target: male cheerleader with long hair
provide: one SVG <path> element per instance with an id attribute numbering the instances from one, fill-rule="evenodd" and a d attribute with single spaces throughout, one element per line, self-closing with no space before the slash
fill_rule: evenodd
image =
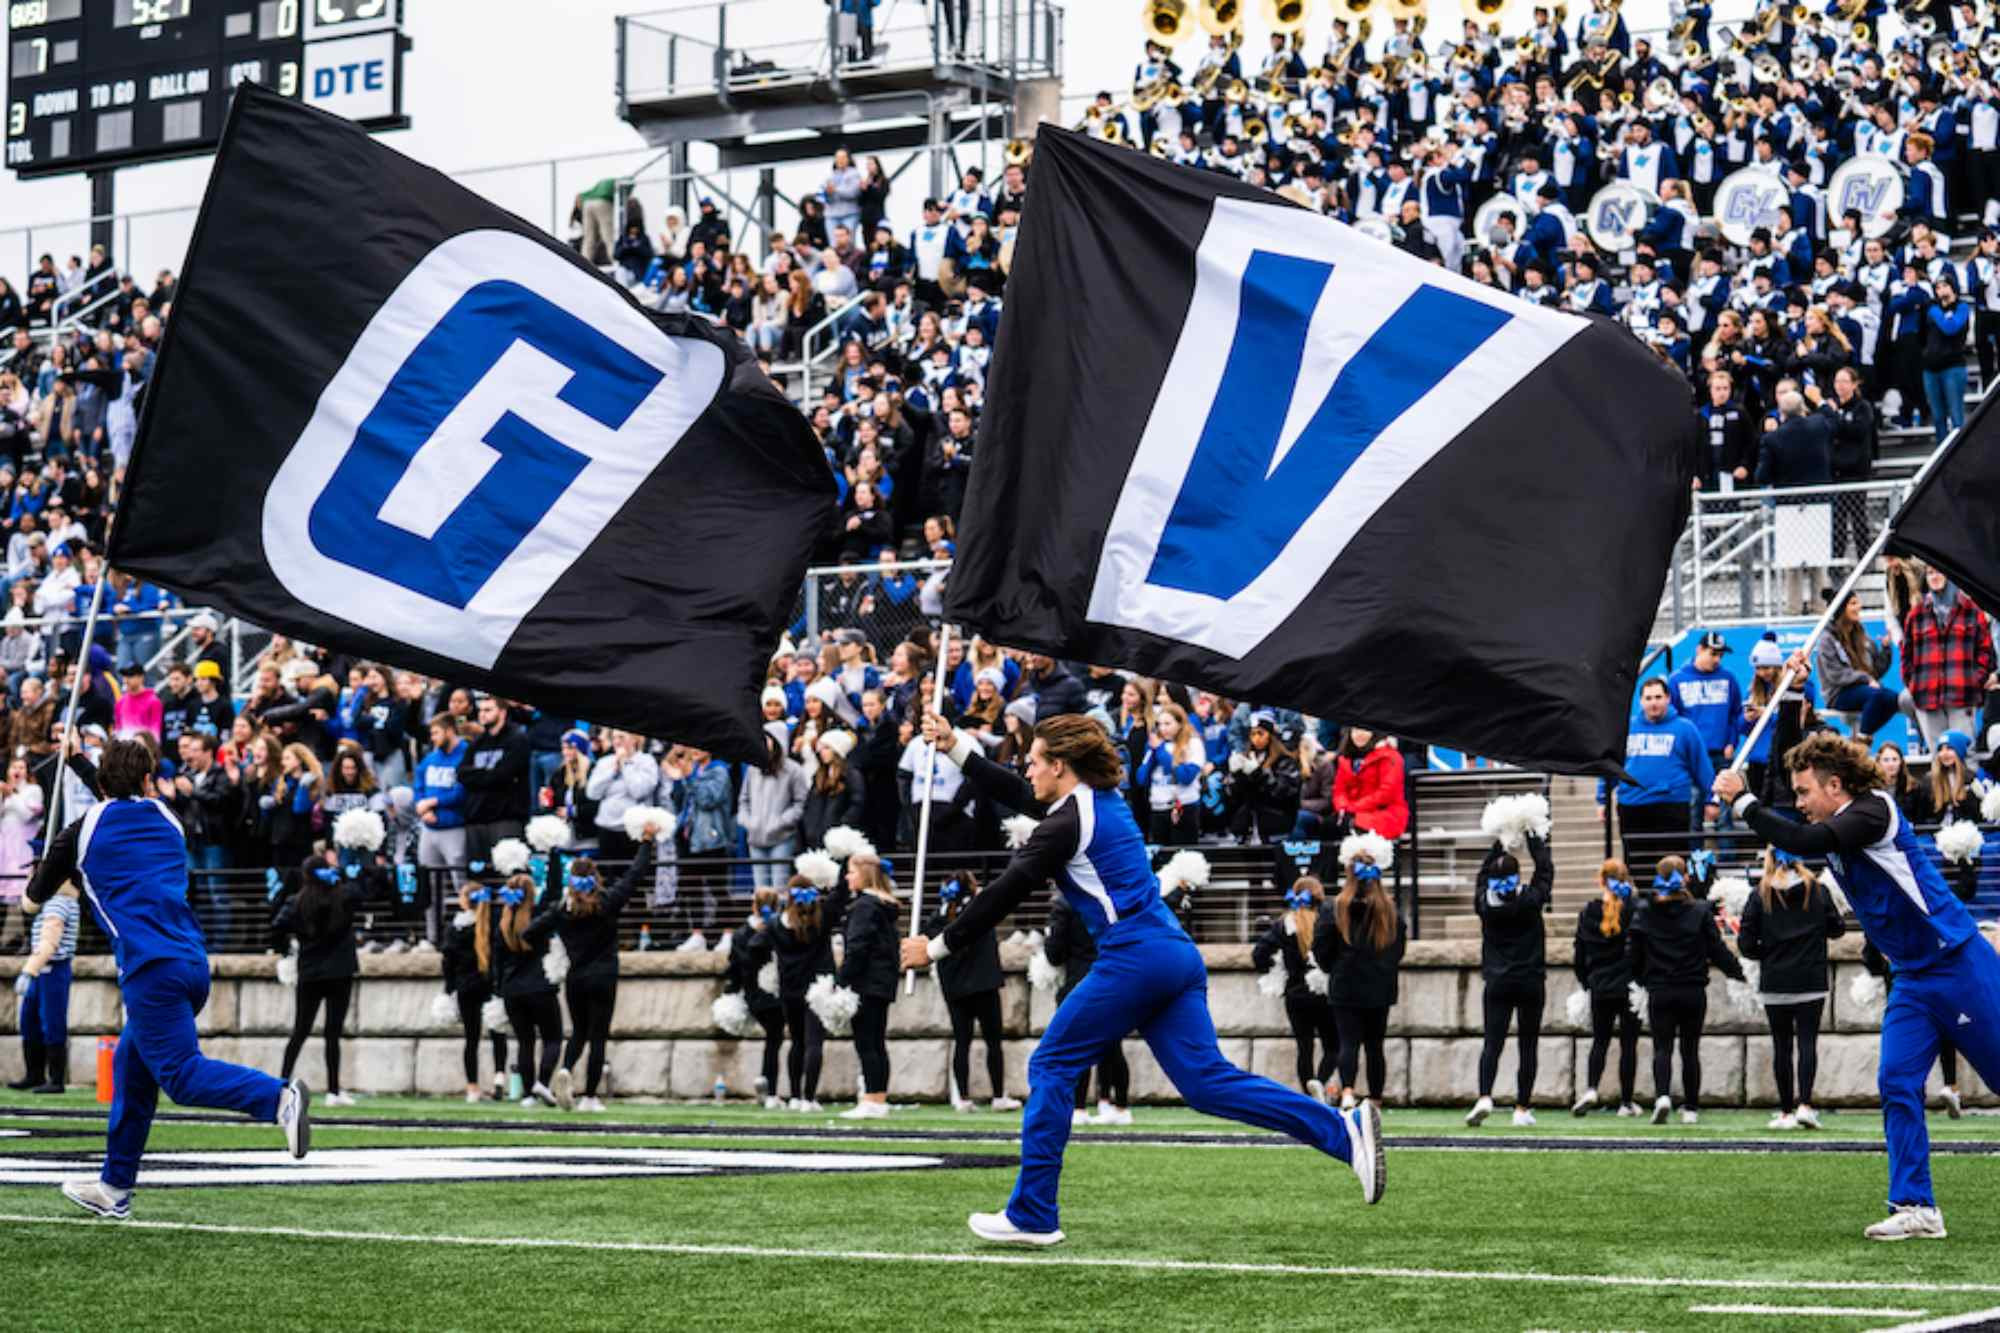
<path id="1" fill-rule="evenodd" d="M 1198 1111 L 1277 1130 L 1352 1165 L 1366 1203 L 1378 1202 L 1385 1182 L 1378 1110 L 1368 1101 L 1347 1113 L 1231 1065 L 1220 1052 L 1207 1001 L 1207 973 L 1199 951 L 1163 900 L 1132 810 L 1118 789 L 1123 761 L 1102 727 L 1084 716 L 1062 714 L 1037 724 L 1024 779 L 979 755 L 975 742 L 932 713 L 923 718 L 924 735 L 993 803 L 1039 817 L 1041 821 L 1005 870 L 933 938 L 912 937 L 902 943 L 903 966 L 920 969 L 969 945 L 1051 880 L 1097 939 L 1095 967 L 1055 1012 L 1029 1064 L 1031 1095 L 1023 1120 L 1020 1174 L 1012 1197 L 1002 1212 L 970 1216 L 970 1229 L 988 1242 L 1041 1246 L 1061 1242 L 1056 1194 L 1077 1083 L 1111 1046 L 1136 1028 L 1188 1104 Z"/>
<path id="2" fill-rule="evenodd" d="M 1714 780 L 1716 798 L 1731 803 L 1736 817 L 1773 847 L 1799 857 L 1827 859 L 1869 941 L 1893 966 L 1897 982 L 1883 1017 L 1878 1072 L 1890 1169 L 1889 1216 L 1864 1231 L 1873 1240 L 1942 1239 L 1946 1233 L 1932 1187 L 1924 1103 L 1925 1082 L 1942 1040 L 1949 1038 L 1990 1085 L 2000 1085 L 2000 958 L 1982 939 L 1973 919 L 1933 865 L 1885 787 L 1885 777 L 1863 745 L 1824 732 L 1797 744 L 1783 758 L 1804 824 L 1762 807 L 1736 771 L 1726 771 Z"/>
<path id="3" fill-rule="evenodd" d="M 112 740 L 99 762 L 96 779 L 104 799 L 55 837 L 25 892 L 35 903 L 45 903 L 68 881 L 78 884 L 113 947 L 126 1020 L 117 1048 L 105 1160 L 99 1180 L 69 1180 L 61 1186 L 66 1198 L 98 1216 L 122 1219 L 130 1216 L 130 1198 L 161 1090 L 181 1106 L 234 1110 L 281 1127 L 293 1158 L 305 1156 L 309 1139 L 309 1097 L 303 1080 L 282 1081 L 263 1072 L 207 1058 L 200 1053 L 195 1019 L 209 997 L 210 975 L 204 936 L 187 904 L 187 848 L 182 826 L 154 791 L 154 752 L 139 740 Z"/>

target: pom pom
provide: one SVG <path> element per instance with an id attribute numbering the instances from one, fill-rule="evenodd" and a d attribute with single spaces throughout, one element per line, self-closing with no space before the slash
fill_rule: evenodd
<path id="1" fill-rule="evenodd" d="M 715 1026 L 726 1034 L 740 1038 L 749 1036 L 754 1031 L 761 1031 L 761 1027 L 754 1019 L 744 996 L 739 993 L 729 993 L 719 997 L 712 1003 L 712 1018 Z"/>
<path id="2" fill-rule="evenodd" d="M 1044 950 L 1037 948 L 1028 959 L 1028 977 L 1032 989 L 1052 994 L 1060 988 L 1065 977 L 1063 971 L 1050 962 Z"/>
<path id="3" fill-rule="evenodd" d="M 1747 880 L 1737 875 L 1718 879 L 1711 890 L 1712 896 L 1721 903 L 1731 917 L 1740 917 L 1753 888 Z"/>
<path id="4" fill-rule="evenodd" d="M 1882 978 L 1864 970 L 1856 975 L 1850 983 L 1848 991 L 1850 1001 L 1861 1008 L 1870 1008 L 1883 1003 L 1886 997 L 1886 985 Z"/>
<path id="5" fill-rule="evenodd" d="M 1228 768 L 1230 772 L 1238 774 L 1248 773 L 1258 767 L 1258 761 L 1246 751 L 1239 750 L 1231 753 L 1228 762 Z"/>
<path id="6" fill-rule="evenodd" d="M 499 840 L 492 848 L 490 859 L 494 868 L 499 874 L 509 876 L 526 872 L 530 866 L 532 853 L 527 843 L 515 837 Z"/>
<path id="7" fill-rule="evenodd" d="M 1725 989 L 1728 1001 L 1742 1015 L 1753 1018 L 1762 1013 L 1762 1002 L 1759 986 L 1761 968 L 1757 960 L 1743 960 L 1741 964 L 1746 978 L 1741 981 L 1732 979 L 1727 982 Z"/>
<path id="8" fill-rule="evenodd" d="M 1027 815 L 1014 815 L 1001 822 L 1007 845 L 1011 849 L 1017 849 L 1023 846 L 1040 822 Z"/>
<path id="9" fill-rule="evenodd" d="M 371 810 L 353 809 L 341 813 L 335 820 L 333 828 L 333 841 L 336 847 L 347 849 L 357 849 L 372 853 L 380 848 L 386 839 L 386 828 L 380 815 Z"/>
<path id="10" fill-rule="evenodd" d="M 659 807 L 647 805 L 637 805 L 626 810 L 622 819 L 622 826 L 627 837 L 636 842 L 646 841 L 646 830 L 649 826 L 655 829 L 655 836 L 660 838 L 671 837 L 678 824 L 672 813 Z"/>
<path id="11" fill-rule="evenodd" d="M 570 846 L 573 840 L 573 831 L 568 821 L 558 815 L 546 814 L 529 819 L 525 829 L 526 840 L 535 851 L 545 853 Z"/>
<path id="12" fill-rule="evenodd" d="M 481 1018 L 483 1026 L 488 1032 L 504 1034 L 512 1032 L 503 1000 L 496 996 L 487 1000 L 481 1008 Z"/>
<path id="13" fill-rule="evenodd" d="M 1286 970 L 1281 960 L 1274 959 L 1271 966 L 1258 974 L 1257 987 L 1260 993 L 1273 998 L 1281 998 L 1287 989 L 1288 979 Z"/>
<path id="14" fill-rule="evenodd" d="M 733 935 L 724 934 L 713 952 L 727 959 L 733 950 Z"/>
<path id="15" fill-rule="evenodd" d="M 288 953 L 279 959 L 276 968 L 277 980 L 286 988 L 295 988 L 298 983 L 298 943 L 294 939 Z"/>
<path id="16" fill-rule="evenodd" d="M 396 809 L 406 811 L 412 809 L 415 801 L 414 791 L 411 786 L 406 784 L 393 787 L 387 793 L 389 805 Z"/>
<path id="17" fill-rule="evenodd" d="M 1964 864 L 1976 861 L 1980 858 L 1983 846 L 1983 838 L 1977 824 L 1961 820 L 1950 823 L 1939 829 L 1935 836 L 1935 842 L 1939 852 L 1946 861 L 1956 864 Z"/>
<path id="18" fill-rule="evenodd" d="M 1648 1000 L 1647 991 L 1636 981 L 1629 983 L 1627 995 L 1628 1005 L 1642 1024 L 1647 1023 L 1648 1013 Z"/>
<path id="19" fill-rule="evenodd" d="M 859 1007 L 859 995 L 849 988 L 837 985 L 832 974 L 818 976 L 807 992 L 806 1003 L 820 1020 L 827 1034 L 836 1037 L 850 1037 L 852 1020 Z"/>
<path id="20" fill-rule="evenodd" d="M 1395 855 L 1394 844 L 1389 840 L 1373 832 L 1356 832 L 1342 839 L 1339 851 L 1340 864 L 1344 867 L 1351 867 L 1357 859 L 1365 857 L 1386 874 L 1393 867 Z"/>
<path id="21" fill-rule="evenodd" d="M 1581 1028 L 1590 1025 L 1591 996 L 1588 991 L 1580 988 L 1571 992 L 1566 1001 L 1565 1010 L 1569 1024 L 1573 1027 Z"/>
<path id="22" fill-rule="evenodd" d="M 561 986 L 569 973 L 570 962 L 566 947 L 559 935 L 550 938 L 548 948 L 542 960 L 542 969 L 545 977 L 552 985 Z"/>
<path id="23" fill-rule="evenodd" d="M 431 1022 L 437 1026 L 451 1026 L 460 1023 L 460 1016 L 455 996 L 447 992 L 439 992 L 433 999 L 431 1010 Z"/>
<path id="24" fill-rule="evenodd" d="M 1328 975 L 1318 968 L 1316 964 L 1309 964 L 1305 978 L 1305 984 L 1310 992 L 1319 996 L 1324 996 L 1328 993 L 1329 980 Z"/>
<path id="25" fill-rule="evenodd" d="M 780 983 L 778 964 L 774 958 L 765 962 L 759 969 L 755 977 L 755 984 L 760 991 L 774 995 L 778 993 Z"/>
<path id="26" fill-rule="evenodd" d="M 471 929 L 477 921 L 476 913 L 470 910 L 462 909 L 454 914 L 452 924 L 456 929 Z"/>
<path id="27" fill-rule="evenodd" d="M 1157 874 L 1162 894 L 1172 892 L 1175 888 L 1200 889 L 1208 884 L 1211 872 L 1210 863 L 1204 855 L 1191 849 L 1185 849 L 1176 853 Z"/>
<path id="28" fill-rule="evenodd" d="M 1987 823 L 2000 823 L 2000 784 L 1995 784 L 1984 793 L 1981 803 L 1981 812 L 1982 820 Z"/>
<path id="29" fill-rule="evenodd" d="M 824 850 L 802 852 L 794 858 L 795 872 L 823 891 L 832 888 L 840 879 L 840 866 L 834 856 Z"/>
<path id="30" fill-rule="evenodd" d="M 1517 851 L 1524 847 L 1529 834 L 1546 843 L 1550 833 L 1552 822 L 1548 800 L 1537 792 L 1499 797 L 1489 802 L 1481 814 L 1481 828 L 1485 835 L 1510 850 Z"/>
<path id="31" fill-rule="evenodd" d="M 1007 949 L 1026 945 L 1028 938 L 1027 931 L 1017 929 L 1001 942 L 1001 948 Z"/>
<path id="32" fill-rule="evenodd" d="M 857 856 L 875 857 L 876 851 L 871 841 L 851 826 L 839 825 L 829 829 L 823 838 L 823 850 L 836 860 L 847 860 Z"/>

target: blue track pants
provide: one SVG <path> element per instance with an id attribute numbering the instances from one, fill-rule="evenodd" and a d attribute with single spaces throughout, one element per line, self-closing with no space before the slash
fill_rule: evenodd
<path id="1" fill-rule="evenodd" d="M 24 1041 L 37 1042 L 48 1048 L 62 1048 L 66 1046 L 68 1034 L 68 1017 L 72 979 L 72 964 L 70 960 L 51 961 L 40 976 L 35 978 L 20 1004 L 18 1029 Z"/>
<path id="2" fill-rule="evenodd" d="M 1989 1086 L 2000 1086 L 2000 957 L 1983 938 L 1973 938 L 1924 970 L 1897 974 L 1883 1018 L 1878 1075 L 1890 1169 L 1889 1203 L 1934 1206 L 1925 1111 L 1925 1086 L 1942 1038 L 1948 1038 Z"/>

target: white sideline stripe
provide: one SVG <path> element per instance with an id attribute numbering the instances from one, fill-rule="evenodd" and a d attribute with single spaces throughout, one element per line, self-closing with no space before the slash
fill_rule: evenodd
<path id="1" fill-rule="evenodd" d="M 1800 1306 L 1757 1304 L 1725 1304 L 1721 1305 L 1693 1305 L 1689 1307 L 1689 1313 L 1724 1315 L 1785 1315 L 1823 1317 L 1881 1317 L 1914 1318 L 1928 1314 L 1927 1310 L 1917 1309 L 1823 1306 Z"/>
<path id="2" fill-rule="evenodd" d="M 1943 1316 L 1929 1321 L 1873 1330 L 1872 1333 L 1947 1333 L 1951 1330 L 1955 1330 L 2000 1324 L 2000 1306 L 1956 1315 Z"/>
<path id="3" fill-rule="evenodd" d="M 492 1237 L 404 1234 L 129 1219 L 115 1224 L 115 1229 L 353 1242 L 650 1254 L 683 1256 L 1021 1267 L 1051 1266 L 1087 1269 L 1214 1273 L 1247 1276 L 1295 1276 L 1473 1282 L 1621 1288 L 1823 1292 L 1904 1292 L 1934 1294 L 2000 1294 L 2000 1284 L 1800 1280 L 1717 1279 L 1355 1266 L 1334 1266 L 1012 1253 L 914 1252 L 788 1248 L 751 1245 L 589 1240 L 542 1237 Z M 0 1213 L 0 1224 L 96 1227 L 108 1225 L 99 1219 Z"/>

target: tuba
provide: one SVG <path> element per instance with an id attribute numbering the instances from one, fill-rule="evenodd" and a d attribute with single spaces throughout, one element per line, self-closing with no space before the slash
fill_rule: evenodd
<path id="1" fill-rule="evenodd" d="M 1031 161 L 1033 153 L 1032 141 L 1017 138 L 1009 141 L 1004 150 L 1004 164 L 1011 166 L 1026 166 Z"/>
<path id="2" fill-rule="evenodd" d="M 1201 27 L 1211 35 L 1232 35 L 1240 44 L 1243 19 L 1241 0 L 1201 0 L 1197 16 Z"/>
<path id="3" fill-rule="evenodd" d="M 1267 27 L 1274 33 L 1293 34 L 1305 28 L 1309 15 L 1309 0 L 1262 0 L 1261 13 Z"/>
<path id="4" fill-rule="evenodd" d="M 1794 80 L 1803 81 L 1809 78 L 1818 65 L 1820 54 L 1819 49 L 1812 43 L 1803 41 L 1794 45 L 1790 53 L 1789 68 L 1791 76 Z"/>
<path id="5" fill-rule="evenodd" d="M 1191 35 L 1194 25 L 1194 17 L 1187 0 L 1145 0 L 1141 22 L 1148 40 L 1158 42 L 1170 47 L 1176 45 Z"/>

